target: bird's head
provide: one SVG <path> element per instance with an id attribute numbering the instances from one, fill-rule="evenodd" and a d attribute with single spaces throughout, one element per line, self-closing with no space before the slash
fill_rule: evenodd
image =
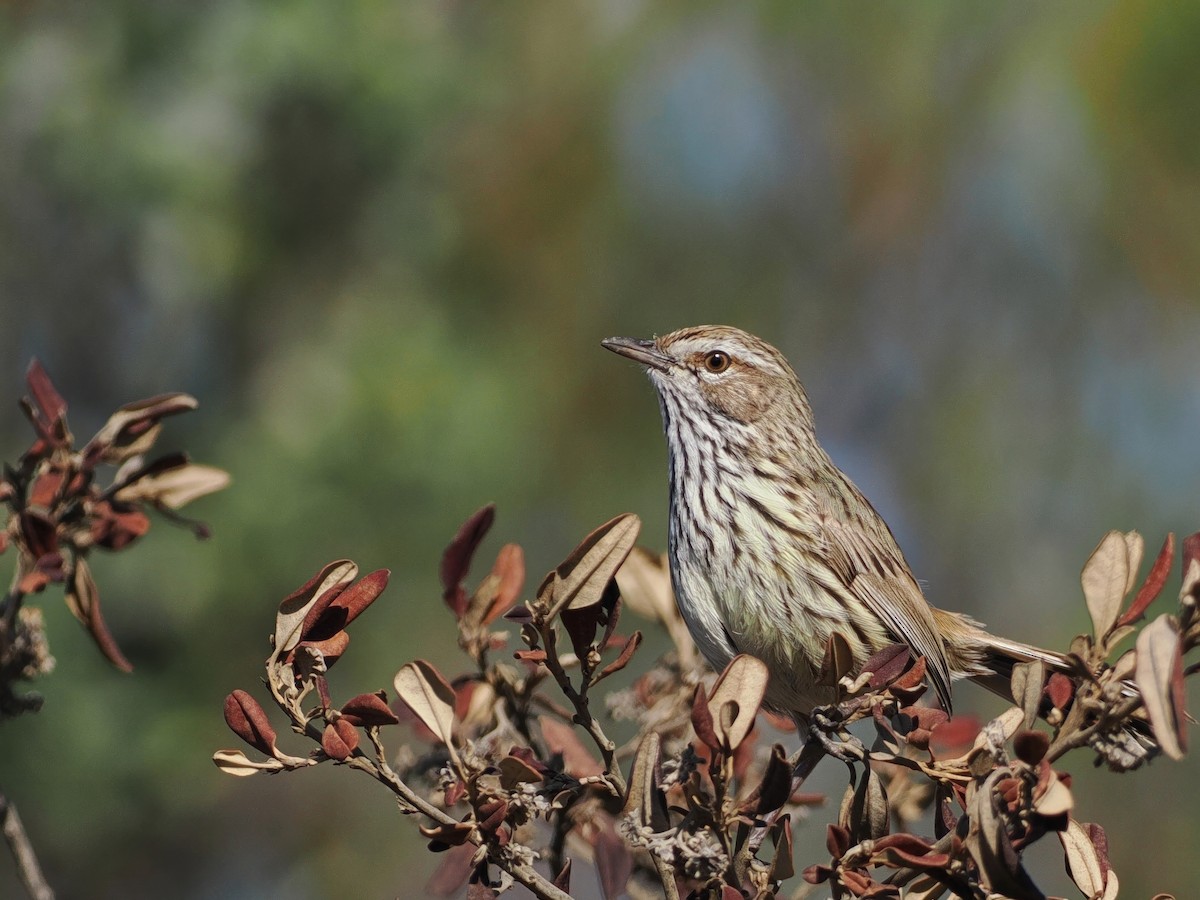
<path id="1" fill-rule="evenodd" d="M 798 416 L 800 420 L 791 424 L 809 425 L 811 414 L 802 388 L 789 364 L 778 350 L 755 336 L 732 327 L 708 325 L 681 329 L 651 340 L 615 337 L 601 341 L 604 347 L 643 365 L 659 393 L 667 412 L 693 413 L 706 412 L 711 416 L 750 425 L 768 413 L 787 418 Z"/>

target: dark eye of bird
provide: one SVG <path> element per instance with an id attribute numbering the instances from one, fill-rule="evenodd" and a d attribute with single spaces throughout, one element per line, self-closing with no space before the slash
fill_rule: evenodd
<path id="1" fill-rule="evenodd" d="M 723 372 L 728 369 L 731 363 L 731 358 L 727 353 L 718 350 L 707 353 L 704 358 L 704 365 L 708 372 L 715 374 Z"/>

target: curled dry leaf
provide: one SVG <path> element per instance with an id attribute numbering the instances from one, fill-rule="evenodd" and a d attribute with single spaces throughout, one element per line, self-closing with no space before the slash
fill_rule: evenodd
<path id="1" fill-rule="evenodd" d="M 323 732 L 321 744 L 324 751 L 330 758 L 339 761 L 343 761 L 351 756 L 359 744 L 359 735 L 354 726 L 344 718 L 340 718 L 327 724 Z"/>
<path id="2" fill-rule="evenodd" d="M 755 657 L 741 654 L 734 658 L 720 675 L 707 702 L 716 735 L 726 750 L 736 750 L 753 725 L 768 684 L 769 672 L 765 664 Z"/>
<path id="3" fill-rule="evenodd" d="M 404 665 L 395 676 L 394 685 L 398 697 L 442 743 L 454 753 L 453 741 L 456 697 L 450 685 L 431 664 L 422 659 Z"/>
<path id="4" fill-rule="evenodd" d="M 261 771 L 274 772 L 285 768 L 279 760 L 272 758 L 260 761 L 250 760 L 241 750 L 231 749 L 216 751 L 212 758 L 219 769 L 227 774 L 239 777 L 254 775 Z"/>
<path id="5" fill-rule="evenodd" d="M 98 648 L 114 667 L 123 672 L 131 672 L 134 668 L 123 654 L 107 626 L 101 613 L 98 591 L 86 560 L 81 556 L 76 556 L 74 566 L 74 570 L 66 591 L 67 605 L 75 616 L 84 624 Z"/>
<path id="6" fill-rule="evenodd" d="M 1093 633 L 1098 640 L 1102 640 L 1115 624 L 1120 613 L 1123 600 L 1130 587 L 1130 546 L 1125 535 L 1115 530 L 1107 533 L 1087 561 L 1081 575 L 1081 582 L 1087 607 L 1093 621 Z"/>
<path id="7" fill-rule="evenodd" d="M 399 719 L 388 705 L 385 692 L 381 690 L 374 693 L 361 694 L 348 701 L 341 709 L 342 718 L 357 726 L 375 727 L 399 723 Z"/>
<path id="8" fill-rule="evenodd" d="M 465 521 L 443 553 L 439 572 L 443 590 L 443 599 L 457 617 L 461 617 L 466 609 L 467 598 L 462 583 L 468 573 L 471 561 L 479 545 L 491 527 L 495 517 L 495 504 L 488 504 L 477 511 Z"/>
<path id="9" fill-rule="evenodd" d="M 1136 644 L 1135 680 L 1149 718 L 1155 736 L 1166 756 L 1177 760 L 1183 757 L 1186 746 L 1186 714 L 1183 710 L 1183 695 L 1184 691 L 1181 644 L 1176 620 L 1171 614 L 1163 614 L 1140 632 Z"/>
<path id="10" fill-rule="evenodd" d="M 330 591 L 341 591 L 354 580 L 358 571 L 357 565 L 349 560 L 338 560 L 325 566 L 304 585 L 279 603 L 274 640 L 274 655 L 284 654 L 293 649 L 300 642 L 306 618 L 312 607 Z"/>
<path id="11" fill-rule="evenodd" d="M 226 488 L 230 482 L 230 474 L 214 466 L 186 463 L 162 472 L 139 478 L 116 492 L 115 499 L 121 502 L 147 502 L 173 510 L 177 510 L 203 496 Z"/>
<path id="12" fill-rule="evenodd" d="M 84 454 L 91 457 L 96 452 L 104 462 L 118 463 L 148 449 L 145 437 L 156 429 L 159 421 L 164 417 L 196 409 L 199 405 L 195 398 L 183 393 L 171 393 L 124 405 L 117 410 L 91 440 Z"/>
<path id="13" fill-rule="evenodd" d="M 224 717 L 227 724 L 234 733 L 247 743 L 269 756 L 274 756 L 276 752 L 276 734 L 260 704 L 247 692 L 239 689 L 234 691 L 227 696 L 224 707 Z"/>

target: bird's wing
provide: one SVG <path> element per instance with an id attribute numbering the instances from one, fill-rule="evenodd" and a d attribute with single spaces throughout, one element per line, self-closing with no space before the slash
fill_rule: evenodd
<path id="1" fill-rule="evenodd" d="M 849 591 L 877 616 L 898 642 L 908 645 L 917 656 L 924 656 L 934 688 L 947 712 L 951 711 L 951 674 L 944 644 L 933 614 L 890 531 L 865 498 L 847 479 L 845 483 L 861 503 L 857 517 L 849 508 L 837 509 L 831 507 L 828 500 L 819 518 L 824 534 L 826 556 Z"/>

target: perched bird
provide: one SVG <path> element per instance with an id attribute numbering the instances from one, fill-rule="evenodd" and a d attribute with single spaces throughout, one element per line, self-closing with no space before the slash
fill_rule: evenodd
<path id="1" fill-rule="evenodd" d="M 841 635 L 850 649 L 856 669 L 874 652 L 899 642 L 926 659 L 931 683 L 947 712 L 951 710 L 951 681 L 974 677 L 995 692 L 1005 693 L 1014 663 L 1040 659 L 1053 669 L 1065 667 L 1064 656 L 992 635 L 967 616 L 934 608 L 927 602 L 887 524 L 817 442 L 807 394 L 781 352 L 755 336 L 725 325 L 681 329 L 653 340 L 615 337 L 602 341 L 603 346 L 644 366 L 658 394 L 669 450 L 669 561 L 677 603 L 694 639 L 709 664 L 719 671 L 739 652 L 762 659 L 771 674 L 765 703 L 800 718 L 835 699 L 835 687 L 819 680 L 830 636 Z"/>

